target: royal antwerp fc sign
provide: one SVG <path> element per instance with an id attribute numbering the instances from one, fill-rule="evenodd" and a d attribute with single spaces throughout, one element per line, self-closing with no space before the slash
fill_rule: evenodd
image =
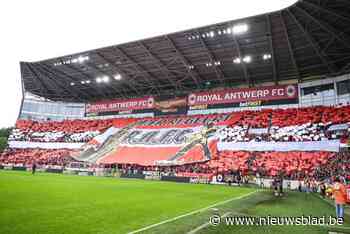
<path id="1" fill-rule="evenodd" d="M 144 97 L 146 98 L 141 98 L 124 100 L 120 100 L 116 99 L 117 100 L 104 101 L 87 104 L 86 109 L 86 113 L 91 113 L 112 112 L 126 111 L 137 110 L 150 109 L 154 108 L 154 101 L 153 97 Z"/>
<path id="2" fill-rule="evenodd" d="M 297 85 L 280 85 L 278 86 L 273 86 L 250 88 L 234 89 L 230 89 L 218 91 L 212 91 L 196 93 L 193 93 L 188 96 L 188 105 L 192 106 L 197 105 L 223 104 L 232 103 L 236 103 L 258 101 L 285 100 L 286 99 L 296 99 L 298 96 L 298 90 Z"/>

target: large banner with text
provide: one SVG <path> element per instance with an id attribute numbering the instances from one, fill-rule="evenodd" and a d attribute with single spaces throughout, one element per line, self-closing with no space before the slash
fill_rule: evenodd
<path id="1" fill-rule="evenodd" d="M 229 89 L 214 91 L 209 91 L 189 94 L 188 101 L 189 109 L 193 110 L 198 109 L 202 109 L 222 107 L 234 107 L 257 106 L 279 104 L 290 104 L 298 102 L 298 86 L 294 84 L 292 85 L 281 85 L 275 86 L 257 87 L 251 88 Z"/>
<path id="2" fill-rule="evenodd" d="M 96 102 L 87 104 L 86 107 L 86 114 L 87 116 L 113 114 L 124 114 L 141 113 L 152 112 L 154 107 L 154 97 L 142 97 L 144 98 L 124 99 L 119 99 L 103 101 Z"/>
<path id="3" fill-rule="evenodd" d="M 288 85 L 283 85 L 259 87 L 218 90 L 191 93 L 187 96 L 183 96 L 174 98 L 154 97 L 150 96 L 146 97 L 130 99 L 119 99 L 89 103 L 86 106 L 86 116 L 113 115 L 125 115 L 145 113 L 152 113 L 156 116 L 169 115 L 186 115 L 188 110 L 197 110 L 214 108 L 237 107 L 262 106 L 271 105 L 294 104 L 298 103 L 298 87 L 295 83 Z"/>
<path id="4" fill-rule="evenodd" d="M 122 134 L 119 134 L 118 143 L 113 151 L 98 160 L 97 163 L 110 164 L 116 163 L 121 164 L 135 164 L 147 166 L 162 165 L 179 165 L 198 162 L 209 161 L 215 154 L 217 141 L 213 135 L 217 129 L 230 123 L 232 116 L 224 114 L 222 115 L 194 116 L 192 117 L 176 117 L 147 119 L 140 121 L 132 128 L 124 129 Z"/>

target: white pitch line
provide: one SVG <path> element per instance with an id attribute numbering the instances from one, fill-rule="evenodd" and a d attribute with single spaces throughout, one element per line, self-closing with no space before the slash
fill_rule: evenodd
<path id="1" fill-rule="evenodd" d="M 350 230 L 350 227 L 346 226 L 342 226 L 330 225 L 318 225 L 318 226 L 330 229 L 339 229 Z"/>
<path id="2" fill-rule="evenodd" d="M 189 216 L 194 214 L 199 213 L 214 207 L 217 206 L 227 203 L 234 200 L 238 200 L 251 195 L 252 194 L 256 193 L 258 190 L 246 194 L 238 197 L 236 197 L 220 202 L 216 203 L 207 207 L 196 210 L 179 216 L 154 224 L 147 226 L 143 228 L 132 231 L 127 234 L 133 234 L 148 230 L 155 227 L 162 225 L 166 223 L 172 222 L 179 219 Z"/>
<path id="3" fill-rule="evenodd" d="M 208 223 L 205 223 L 201 225 L 187 233 L 188 234 L 194 234 L 203 229 L 208 227 L 209 225 L 210 227 L 210 222 L 206 222 Z M 224 218 L 231 214 L 231 212 L 228 212 L 226 213 L 219 217 Z"/>

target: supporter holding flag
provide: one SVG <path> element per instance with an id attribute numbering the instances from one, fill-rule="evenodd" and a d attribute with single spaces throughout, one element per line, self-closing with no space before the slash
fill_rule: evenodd
<path id="1" fill-rule="evenodd" d="M 344 218 L 344 206 L 346 203 L 346 188 L 345 186 L 341 181 L 339 177 L 338 176 L 335 180 L 335 182 L 332 189 L 334 199 L 335 199 L 336 212 L 336 216 L 339 218 Z"/>

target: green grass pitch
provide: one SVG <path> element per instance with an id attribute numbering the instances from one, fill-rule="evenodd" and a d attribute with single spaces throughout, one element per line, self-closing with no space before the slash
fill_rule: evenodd
<path id="1" fill-rule="evenodd" d="M 298 216 L 302 215 L 323 216 L 334 215 L 334 207 L 315 195 L 293 192 L 288 192 L 286 196 L 281 198 L 275 198 L 270 191 L 260 191 L 250 188 L 242 188 L 221 186 L 184 184 L 166 182 L 94 177 L 85 177 L 39 173 L 33 176 L 28 172 L 0 171 L 0 234 L 72 234 L 99 233 L 103 234 L 126 233 L 207 207 L 213 204 L 235 198 L 231 201 L 217 206 L 217 211 L 222 215 L 228 212 L 236 216 L 244 215 L 257 216 Z M 209 209 L 145 230 L 141 233 L 187 233 L 197 229 L 196 233 L 239 233 L 250 234 L 257 233 L 326 234 L 330 231 L 337 231 L 341 233 L 350 233 L 349 221 L 350 217 L 346 215 L 346 225 L 339 227 L 322 227 L 318 226 L 296 227 L 291 226 L 263 227 L 231 226 L 220 225 L 215 227 L 209 225 L 205 226 L 214 211 Z"/>
<path id="2" fill-rule="evenodd" d="M 252 189 L 235 189 L 219 186 L 182 184 L 168 182 L 90 177 L 84 177 L 63 175 L 45 174 L 39 173 L 33 176 L 28 172 L 0 171 L 0 233 L 4 234 L 17 233 L 29 234 L 40 233 L 52 234 L 65 233 L 77 234 L 82 233 L 125 233 L 187 213 L 236 196 L 240 196 L 252 191 Z"/>

